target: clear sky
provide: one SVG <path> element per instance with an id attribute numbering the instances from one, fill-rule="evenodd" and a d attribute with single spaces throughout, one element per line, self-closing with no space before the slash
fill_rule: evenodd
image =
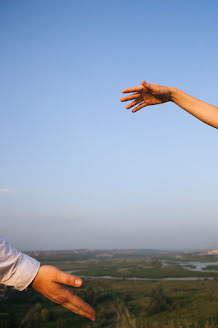
<path id="1" fill-rule="evenodd" d="M 133 115 L 120 101 L 122 89 L 140 84 L 140 80 L 176 87 L 196 97 L 218 106 L 218 41 L 218 4 L 216 0 L 153 1 L 139 0 L 84 1 L 64 0 L 13 1 L 1 0 L 0 5 L 0 157 L 0 234 L 22 250 L 41 249 L 101 248 L 159 248 L 163 249 L 184 248 L 218 248 L 218 205 L 217 201 L 218 163 L 217 130 L 202 123 L 171 103 L 145 109 Z"/>

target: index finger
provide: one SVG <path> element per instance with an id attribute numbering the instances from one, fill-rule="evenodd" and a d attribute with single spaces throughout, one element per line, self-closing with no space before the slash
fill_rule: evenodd
<path id="1" fill-rule="evenodd" d="M 122 90 L 122 93 L 125 93 L 138 92 L 142 91 L 144 88 L 143 86 L 139 86 L 135 87 L 129 88 Z"/>
<path id="2" fill-rule="evenodd" d="M 63 304 L 62 305 L 66 308 L 78 314 L 86 317 L 94 321 L 96 317 L 96 315 L 95 311 L 90 305 L 85 302 L 79 297 L 75 295 L 71 294 L 70 293 L 68 300 L 68 301 Z"/>

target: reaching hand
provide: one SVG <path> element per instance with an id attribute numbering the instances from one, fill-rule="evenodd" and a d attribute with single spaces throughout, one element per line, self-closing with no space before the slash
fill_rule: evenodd
<path id="1" fill-rule="evenodd" d="M 79 297 L 75 295 L 68 289 L 64 285 L 76 287 L 80 287 L 82 284 L 82 280 L 79 278 L 68 274 L 52 266 L 44 265 L 40 267 L 40 268 L 36 276 L 31 285 L 35 290 L 54 302 L 59 304 L 68 309 L 78 314 L 86 317 L 93 321 L 95 320 L 95 313 L 94 309 L 85 302 Z"/>
<path id="2" fill-rule="evenodd" d="M 146 83 L 143 79 L 142 84 L 142 86 L 133 87 L 131 88 L 125 89 L 121 92 L 126 93 L 130 93 L 135 92 L 131 95 L 127 96 L 120 99 L 122 102 L 126 101 L 133 100 L 131 103 L 126 106 L 127 109 L 131 108 L 135 106 L 137 106 L 131 112 L 135 112 L 146 106 L 159 104 L 167 102 L 171 100 L 171 92 L 169 87 L 159 85 L 155 84 L 150 84 Z"/>

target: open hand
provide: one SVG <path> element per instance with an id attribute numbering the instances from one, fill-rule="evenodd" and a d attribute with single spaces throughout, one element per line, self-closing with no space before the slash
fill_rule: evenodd
<path id="1" fill-rule="evenodd" d="M 171 92 L 169 87 L 159 85 L 155 84 L 150 84 L 146 83 L 143 79 L 142 84 L 142 86 L 139 86 L 126 89 L 122 90 L 123 93 L 134 93 L 131 95 L 127 96 L 120 99 L 122 103 L 123 102 L 125 101 L 134 100 L 133 101 L 125 107 L 128 109 L 134 107 L 132 111 L 133 112 L 135 112 L 141 109 L 146 106 L 159 104 L 167 102 L 171 100 Z"/>
<path id="2" fill-rule="evenodd" d="M 85 302 L 79 297 L 73 294 L 74 293 L 63 285 L 66 285 L 76 287 L 80 287 L 82 284 L 82 279 L 68 274 L 52 266 L 44 265 L 40 267 L 40 268 L 36 276 L 31 285 L 32 288 L 54 302 L 59 304 L 68 309 L 80 315 L 88 318 L 93 321 L 95 320 L 95 313 L 94 309 Z"/>

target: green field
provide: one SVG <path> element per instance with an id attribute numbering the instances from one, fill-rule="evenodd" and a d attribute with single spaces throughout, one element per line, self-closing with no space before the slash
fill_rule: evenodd
<path id="1" fill-rule="evenodd" d="M 73 265 L 72 270 L 77 270 L 76 274 L 83 276 L 108 276 L 124 278 L 132 277 L 141 278 L 157 279 L 170 278 L 176 278 L 199 277 L 217 277 L 218 274 L 211 272 L 211 273 L 186 270 L 176 263 L 172 263 L 164 264 L 157 260 L 149 262 L 145 262 L 143 259 L 139 260 L 129 259 L 104 259 L 100 260 L 88 260 L 76 261 Z M 67 268 L 63 263 L 59 264 L 60 268 Z"/>
<path id="2" fill-rule="evenodd" d="M 182 267 L 179 263 L 183 263 L 183 261 L 174 260 L 170 257 L 156 257 L 140 257 L 134 258 L 130 257 L 98 258 L 82 259 L 71 261 L 50 261 L 49 263 L 59 267 L 60 269 L 71 272 L 75 270 L 77 275 L 88 277 L 95 277 L 108 276 L 122 278 L 129 278 L 133 277 L 140 278 L 158 279 L 173 278 L 189 278 L 193 277 L 206 278 L 210 277 L 214 278 L 218 277 L 218 273 L 210 272 L 191 271 L 195 266 L 191 264 L 192 262 L 186 266 L 186 269 Z M 214 265 L 212 266 L 207 266 L 208 270 L 218 270 L 218 266 Z M 206 262 L 204 258 L 201 262 Z"/>
<path id="3" fill-rule="evenodd" d="M 202 270 L 213 270 L 218 271 L 218 266 L 216 265 L 209 265 Z"/>
<path id="4" fill-rule="evenodd" d="M 0 328 L 63 328 L 73 327 L 88 328 L 92 327 L 119 328 L 211 328 L 218 327 L 218 280 L 175 281 L 171 280 L 165 281 L 131 281 L 123 279 L 119 280 L 93 279 L 86 278 L 81 288 L 74 290 L 76 294 L 80 296 L 96 309 L 98 319 L 93 323 L 86 319 L 74 314 L 58 305 L 54 304 L 30 289 L 25 292 L 18 292 L 9 288 L 5 299 L 0 299 Z M 108 275 L 120 277 L 145 277 L 154 278 L 173 277 L 202 276 L 215 275 L 208 273 L 202 273 L 185 270 L 171 260 L 170 264 L 162 263 L 163 257 L 152 256 L 148 257 L 117 256 L 110 258 L 83 257 L 71 259 L 63 256 L 57 257 L 57 262 L 51 257 L 46 263 L 46 256 L 43 256 L 43 263 L 52 264 L 66 270 L 78 270 L 78 274 L 91 276 Z"/>

